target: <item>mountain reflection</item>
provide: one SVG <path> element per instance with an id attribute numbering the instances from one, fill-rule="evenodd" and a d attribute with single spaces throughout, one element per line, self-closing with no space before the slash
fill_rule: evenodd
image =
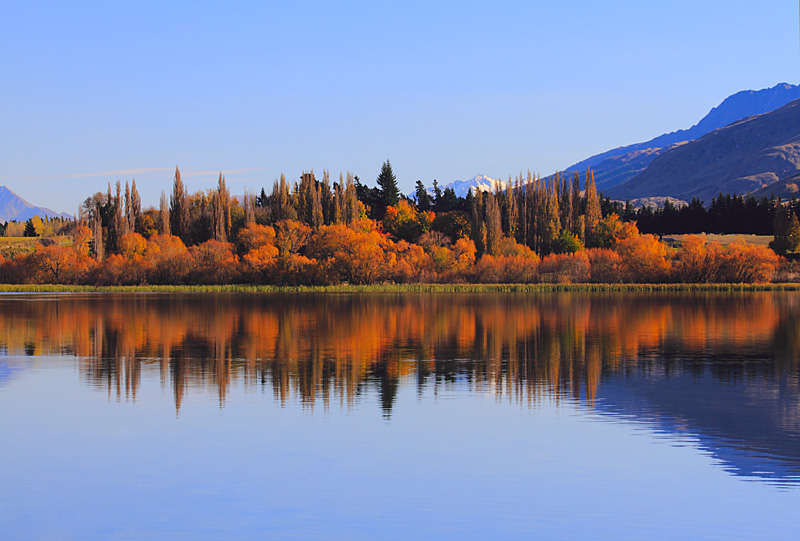
<path id="1" fill-rule="evenodd" d="M 171 387 L 178 412 L 186 393 L 213 391 L 223 405 L 232 385 L 271 390 L 282 405 L 291 399 L 310 405 L 335 401 L 347 408 L 366 393 L 377 393 L 385 415 L 390 415 L 399 387 L 415 384 L 421 391 L 456 386 L 476 392 L 487 392 L 531 405 L 545 398 L 580 400 L 602 413 L 653 421 L 669 432 L 687 430 L 714 441 L 736 442 L 724 448 L 776 456 L 784 462 L 770 475 L 787 478 L 800 473 L 800 392 L 797 386 L 800 347 L 800 296 L 791 293 L 605 294 L 383 294 L 253 295 L 77 294 L 0 296 L 0 347 L 8 355 L 77 356 L 81 377 L 113 398 L 135 400 L 143 373 L 158 375 L 164 388 Z M 735 462 L 711 442 L 712 453 L 738 473 L 757 475 L 763 467 Z"/>

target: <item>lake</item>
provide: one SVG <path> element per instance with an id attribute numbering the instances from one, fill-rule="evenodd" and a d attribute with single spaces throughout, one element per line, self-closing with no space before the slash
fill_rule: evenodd
<path id="1" fill-rule="evenodd" d="M 796 538 L 800 522 L 800 296 L 791 292 L 685 293 L 556 293 L 293 294 L 0 294 L 0 537 L 5 539 L 164 538 L 592 538 Z"/>

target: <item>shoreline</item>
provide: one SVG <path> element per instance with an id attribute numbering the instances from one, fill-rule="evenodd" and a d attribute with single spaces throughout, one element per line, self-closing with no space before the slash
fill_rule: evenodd
<path id="1" fill-rule="evenodd" d="M 701 283 L 691 284 L 674 283 L 670 284 L 397 284 L 359 285 L 302 286 L 236 285 L 151 285 L 129 286 L 91 286 L 48 284 L 30 284 L 26 285 L 0 284 L 0 293 L 245 293 L 258 294 L 281 293 L 440 293 L 543 292 L 729 292 L 762 291 L 800 291 L 800 283 L 748 284 L 709 284 Z"/>

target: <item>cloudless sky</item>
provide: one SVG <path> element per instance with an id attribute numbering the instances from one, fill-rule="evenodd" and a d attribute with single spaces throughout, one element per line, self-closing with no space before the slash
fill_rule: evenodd
<path id="1" fill-rule="evenodd" d="M 156 205 L 162 189 L 169 192 L 177 164 L 191 192 L 213 186 L 221 169 L 233 194 L 268 190 L 281 172 L 296 180 L 303 170 L 329 170 L 333 178 L 349 170 L 373 186 L 383 160 L 390 159 L 402 191 L 412 191 L 416 179 L 444 184 L 480 173 L 503 178 L 529 170 L 546 175 L 597 153 L 693 125 L 724 98 L 738 91 L 800 82 L 800 37 L 798 33 L 798 3 L 793 0 L 554 1 L 497 1 L 489 2 L 65 2 L 4 2 L 0 22 L 0 182 L 34 204 L 73 213 L 84 198 L 118 180 L 136 179 L 145 205 Z"/>

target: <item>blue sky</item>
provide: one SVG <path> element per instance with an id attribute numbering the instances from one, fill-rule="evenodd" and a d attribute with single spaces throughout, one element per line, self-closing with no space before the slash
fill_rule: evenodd
<path id="1" fill-rule="evenodd" d="M 390 158 L 402 190 L 410 191 L 417 179 L 446 183 L 480 173 L 503 178 L 529 169 L 546 175 L 598 152 L 690 126 L 731 93 L 800 81 L 797 1 L 562 1 L 512 2 L 237 2 L 230 5 L 212 2 L 6 2 L 0 24 L 0 182 L 37 205 L 74 213 L 82 199 L 116 181 L 137 180 L 145 205 L 156 204 L 161 190 L 169 191 L 176 163 L 192 191 L 211 187 L 222 169 L 233 194 L 270 188 L 281 172 L 294 179 L 304 170 L 329 170 L 334 178 L 348 169 L 372 186 L 383 161 Z"/>

